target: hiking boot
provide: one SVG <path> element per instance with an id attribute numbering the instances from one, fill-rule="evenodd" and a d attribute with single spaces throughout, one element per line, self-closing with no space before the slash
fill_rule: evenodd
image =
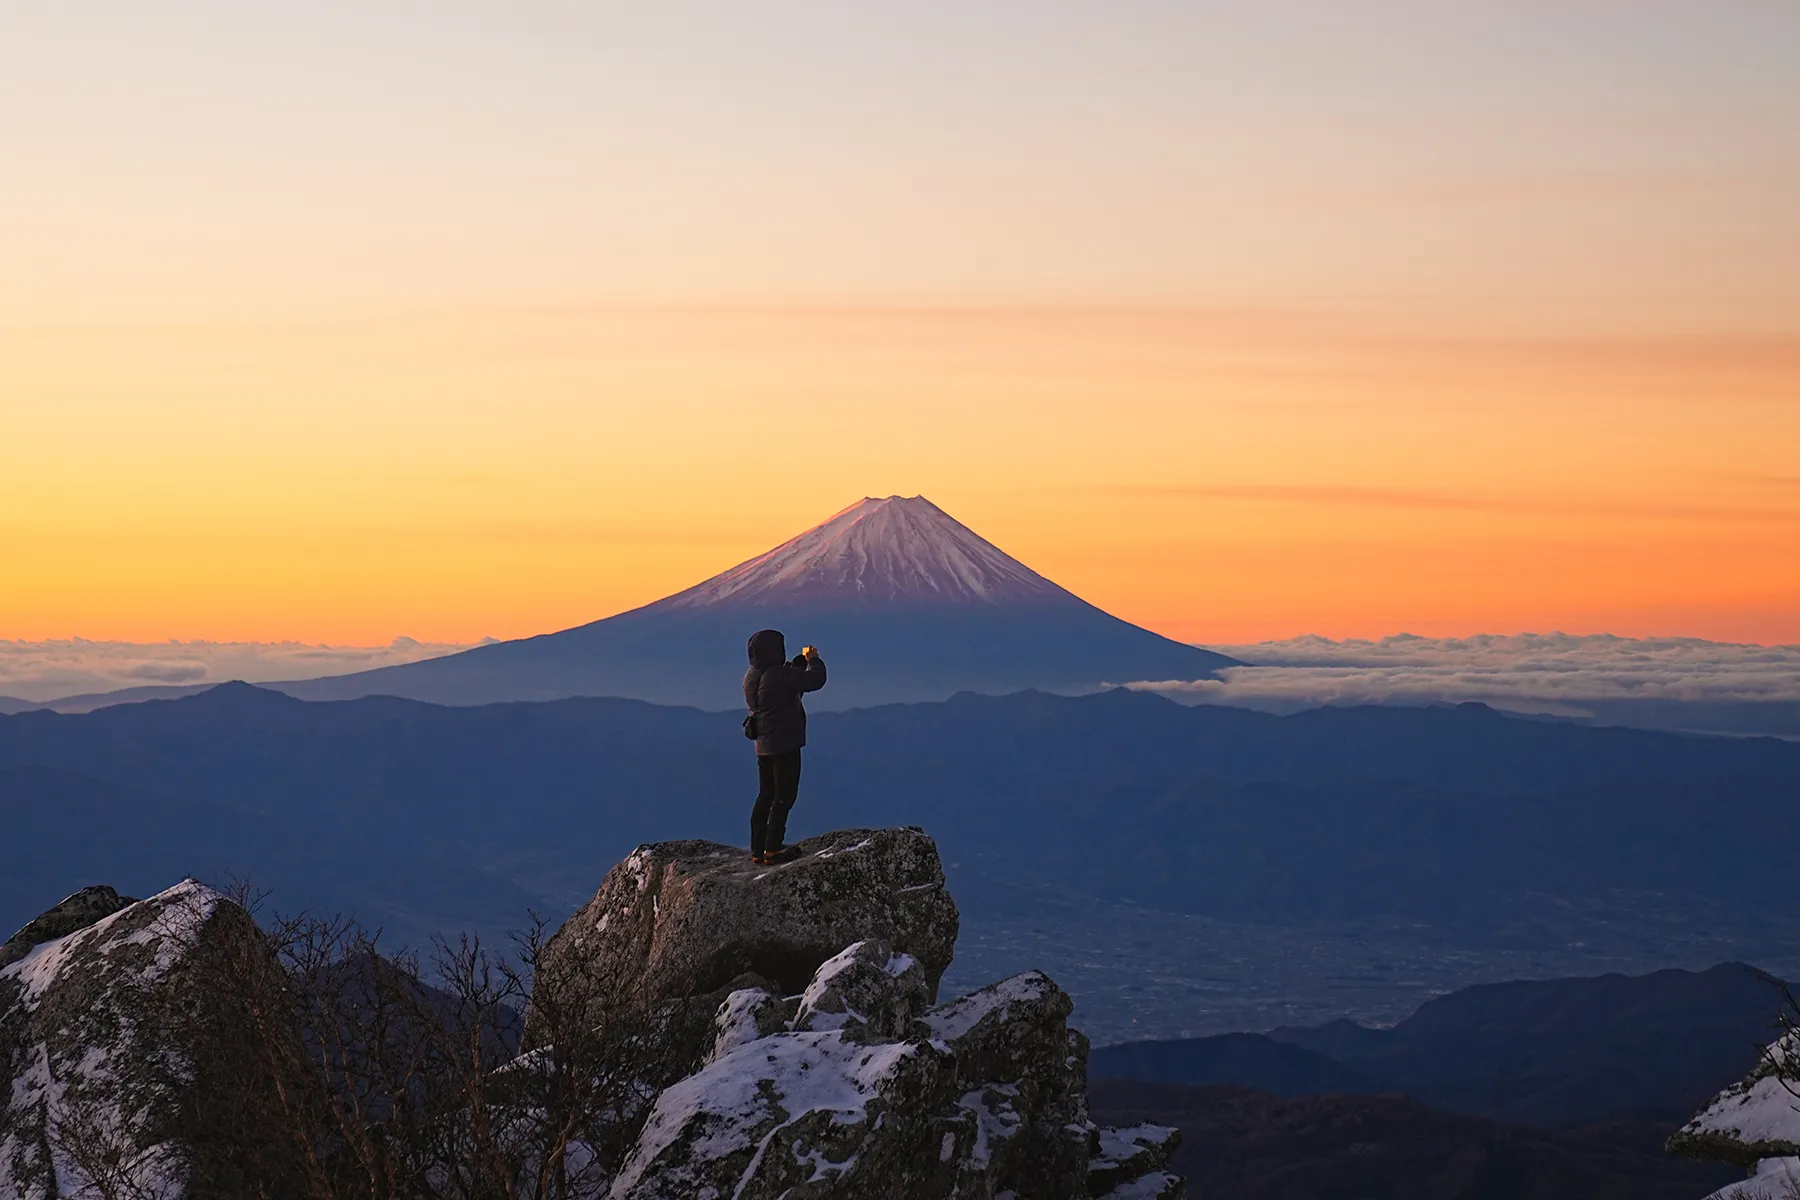
<path id="1" fill-rule="evenodd" d="M 801 856 L 802 852 L 797 846 L 785 846 L 775 850 L 765 852 L 764 859 L 765 865 L 773 865 L 791 862 Z"/>
<path id="2" fill-rule="evenodd" d="M 760 851 L 753 851 L 749 856 L 752 864 L 764 866 L 772 864 L 768 854 Z"/>

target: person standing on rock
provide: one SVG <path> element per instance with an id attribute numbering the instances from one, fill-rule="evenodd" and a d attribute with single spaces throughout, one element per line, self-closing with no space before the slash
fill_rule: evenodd
<path id="1" fill-rule="evenodd" d="M 795 855 L 784 843 L 788 814 L 796 799 L 801 769 L 801 751 L 806 741 L 806 716 L 802 699 L 805 693 L 819 690 L 826 684 L 826 667 L 815 648 L 808 646 L 790 662 L 786 658 L 784 634 L 769 628 L 752 634 L 748 642 L 749 667 L 742 686 L 749 713 L 744 722 L 745 736 L 755 739 L 760 787 L 751 815 L 751 858 L 762 866 L 787 861 Z"/>

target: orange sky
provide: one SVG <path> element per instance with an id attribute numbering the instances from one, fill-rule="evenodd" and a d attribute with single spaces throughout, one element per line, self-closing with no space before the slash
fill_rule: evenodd
<path id="1" fill-rule="evenodd" d="M 863 495 L 923 492 L 1007 550 L 1113 612 L 1186 638 L 1229 642 L 1315 631 L 1333 636 L 1547 629 L 1800 641 L 1800 339 L 1436 340 L 1380 336 L 1287 317 L 1190 313 L 971 311 L 571 311 L 232 327 L 10 332 L 0 390 L 54 399 L 16 412 L 0 521 L 7 637 L 300 639 L 332 642 L 510 637 L 566 626 L 654 599 L 765 549 Z"/>
<path id="2" fill-rule="evenodd" d="M 723 3 L 626 13 L 570 4 L 256 7 L 186 0 L 160 11 L 102 1 L 9 14 L 0 58 L 0 638 L 467 640 L 557 629 L 649 601 L 753 555 L 867 494 L 922 493 L 1029 564 L 1117 614 L 1192 641 L 1562 629 L 1800 642 L 1800 11 L 1782 3 L 1519 5 L 1277 3 L 1239 16 L 1178 4 L 772 6 L 753 22 Z"/>

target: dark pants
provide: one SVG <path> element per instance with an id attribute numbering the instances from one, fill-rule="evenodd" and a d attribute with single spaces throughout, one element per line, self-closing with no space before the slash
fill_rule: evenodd
<path id="1" fill-rule="evenodd" d="M 758 756 L 757 760 L 760 786 L 751 817 L 751 853 L 773 852 L 783 848 L 788 814 L 796 799 L 801 771 L 801 752 L 796 750 L 785 754 Z"/>

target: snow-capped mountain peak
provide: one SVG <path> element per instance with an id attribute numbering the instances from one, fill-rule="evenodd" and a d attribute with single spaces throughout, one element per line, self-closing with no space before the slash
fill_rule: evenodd
<path id="1" fill-rule="evenodd" d="M 827 606 L 843 603 L 913 605 L 999 605 L 1073 601 L 1071 594 L 1001 551 L 922 497 L 864 498 L 815 527 L 761 555 L 652 606 L 660 611 L 714 607 Z"/>

